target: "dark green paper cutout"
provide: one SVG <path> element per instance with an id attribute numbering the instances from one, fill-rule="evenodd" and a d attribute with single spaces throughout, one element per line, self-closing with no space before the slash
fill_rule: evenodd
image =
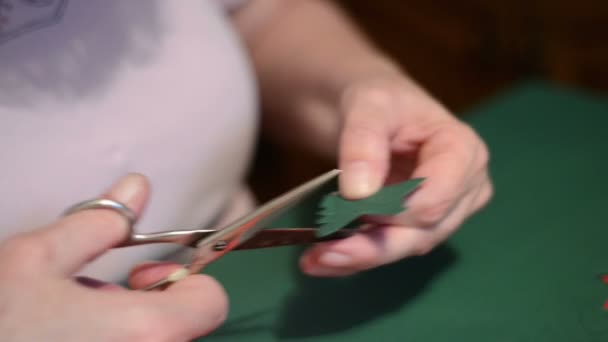
<path id="1" fill-rule="evenodd" d="M 403 204 L 403 199 L 417 188 L 424 180 L 424 178 L 416 178 L 400 183 L 386 186 L 371 196 L 360 200 L 346 200 L 337 193 L 332 193 L 325 196 L 320 204 L 319 219 L 316 221 L 319 226 L 317 233 L 317 237 L 325 237 L 345 227 L 360 217 L 366 215 L 377 215 L 388 216 L 395 215 L 407 209 Z"/>

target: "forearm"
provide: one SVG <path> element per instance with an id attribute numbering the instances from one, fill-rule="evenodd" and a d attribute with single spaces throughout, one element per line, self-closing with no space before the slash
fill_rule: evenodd
<path id="1" fill-rule="evenodd" d="M 254 0 L 235 16 L 235 21 L 249 46 L 260 84 L 264 111 L 266 115 L 265 128 L 270 134 L 293 143 L 301 143 L 306 140 L 314 144 L 307 146 L 319 151 L 334 152 L 328 146 L 336 147 L 340 120 L 337 108 L 344 90 L 350 85 L 360 80 L 382 75 L 399 73 L 396 65 L 376 50 L 331 2 L 320 0 Z"/>

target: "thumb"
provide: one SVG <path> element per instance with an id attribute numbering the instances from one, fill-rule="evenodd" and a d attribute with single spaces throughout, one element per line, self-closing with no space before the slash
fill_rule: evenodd
<path id="1" fill-rule="evenodd" d="M 360 199 L 371 195 L 378 191 L 383 184 L 390 165 L 390 134 L 388 124 L 383 115 L 376 114 L 369 109 L 359 107 L 353 110 L 347 115 L 340 142 L 339 167 L 342 171 L 339 181 L 340 191 L 345 198 L 354 199 Z"/>
<path id="2" fill-rule="evenodd" d="M 64 275 L 71 275 L 82 267 L 86 263 L 91 261 L 110 248 L 117 245 L 125 239 L 130 232 L 127 220 L 119 214 L 110 210 L 84 210 L 65 217 L 51 225 L 33 233 L 29 238 L 34 246 L 45 252 L 36 255 L 51 257 L 39 261 L 46 265 L 45 269 Z M 138 216 L 142 211 L 148 196 L 149 188 L 147 180 L 143 175 L 131 174 L 116 182 L 102 197 L 120 202 L 128 207 Z"/>

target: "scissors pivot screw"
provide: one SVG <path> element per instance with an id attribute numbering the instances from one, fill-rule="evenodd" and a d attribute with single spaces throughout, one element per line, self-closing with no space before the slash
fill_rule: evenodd
<path id="1" fill-rule="evenodd" d="M 227 247 L 228 243 L 225 241 L 218 241 L 214 246 L 214 250 L 217 251 L 222 251 Z"/>

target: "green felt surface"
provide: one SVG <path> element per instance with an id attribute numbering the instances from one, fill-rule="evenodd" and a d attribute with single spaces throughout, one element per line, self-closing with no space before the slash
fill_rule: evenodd
<path id="1" fill-rule="evenodd" d="M 608 202 L 608 184 L 605 180 L 608 169 L 608 101 L 539 83 L 530 83 L 516 89 L 476 109 L 468 119 L 488 143 L 492 154 L 491 172 L 496 186 L 495 199 L 485 210 L 467 222 L 453 238 L 427 256 L 408 260 L 345 279 L 316 279 L 302 276 L 297 268 L 298 248 L 294 248 L 233 252 L 206 269 L 225 285 L 231 300 L 231 313 L 225 325 L 203 341 L 346 341 L 464 341 L 523 342 L 550 341 L 555 342 L 608 341 L 608 313 L 601 308 L 608 295 L 608 287 L 599 281 L 598 275 L 608 269 L 608 227 L 605 221 Z M 315 221 L 314 209 L 310 206 L 289 213 L 275 224 L 305 225 Z"/>

